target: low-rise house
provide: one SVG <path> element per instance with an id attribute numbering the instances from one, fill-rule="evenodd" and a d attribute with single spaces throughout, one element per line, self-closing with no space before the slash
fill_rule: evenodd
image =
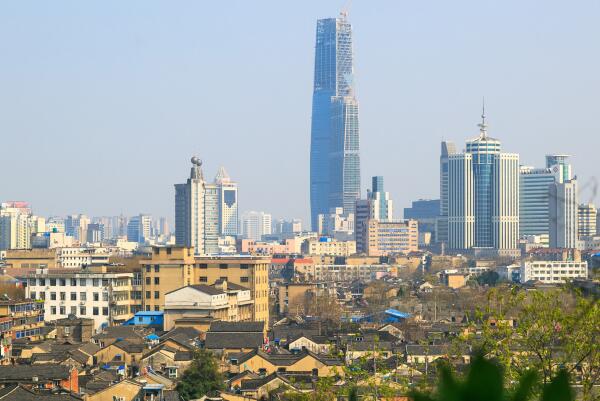
<path id="1" fill-rule="evenodd" d="M 130 342 L 137 342 L 144 343 L 146 335 L 150 334 L 151 330 L 146 329 L 142 327 L 130 326 L 110 326 L 103 329 L 103 331 L 93 336 L 92 341 L 103 348 L 117 341 L 126 340 Z"/>
<path id="2" fill-rule="evenodd" d="M 184 351 L 172 348 L 164 344 L 161 344 L 145 353 L 142 358 L 140 365 L 142 368 L 151 368 L 152 371 L 159 372 L 171 379 L 177 379 L 181 374 L 192 363 L 194 355 L 192 351 Z"/>
<path id="3" fill-rule="evenodd" d="M 124 379 L 92 394 L 87 394 L 84 401 L 135 401 L 142 400 L 144 395 L 143 388 L 143 384 L 132 380 Z"/>
<path id="4" fill-rule="evenodd" d="M 327 354 L 331 351 L 333 347 L 326 336 L 319 336 L 303 335 L 289 342 L 288 343 L 288 349 L 291 351 L 297 350 L 295 351 L 307 350 L 319 354 Z"/>
<path id="5" fill-rule="evenodd" d="M 388 341 L 358 341 L 354 342 L 347 343 L 345 354 L 346 362 L 349 363 L 357 359 L 364 357 L 388 358 L 393 355 L 393 344 Z"/>
<path id="6" fill-rule="evenodd" d="M 78 370 L 65 365 L 53 364 L 41 364 L 39 365 L 26 365 L 0 366 L 0 385 L 21 385 L 28 389 L 41 389 L 49 391 L 64 390 L 77 393 L 79 391 L 78 378 Z"/>
<path id="7" fill-rule="evenodd" d="M 55 394 L 35 392 L 21 385 L 10 385 L 0 389 L 0 400 L 5 401 L 82 401 L 82 398 L 69 394 Z"/>
<path id="8" fill-rule="evenodd" d="M 56 331 L 55 338 L 58 340 L 66 340 L 78 342 L 90 342 L 94 332 L 94 320 L 86 318 L 79 318 L 71 314 L 67 318 L 55 320 L 55 325 Z"/>
<path id="9" fill-rule="evenodd" d="M 226 354 L 232 352 L 243 352 L 262 347 L 265 339 L 264 330 L 264 322 L 215 322 L 211 324 L 210 330 L 206 333 L 205 348 L 212 350 L 219 350 Z"/>
<path id="10" fill-rule="evenodd" d="M 201 334 L 199 331 L 191 327 L 183 327 L 179 328 L 176 328 L 165 334 L 159 338 L 159 343 L 181 351 L 191 351 L 197 347 L 198 347 Z"/>
<path id="11" fill-rule="evenodd" d="M 283 354 L 273 355 L 260 351 L 254 350 L 246 353 L 231 354 L 228 358 L 230 369 L 230 373 L 238 373 L 247 370 L 258 374 L 262 376 L 277 372 L 308 372 L 314 376 L 323 377 L 336 376 L 343 376 L 343 362 L 337 358 L 333 358 L 322 355 L 318 355 L 307 351 L 296 354 L 287 355 Z"/>
<path id="12" fill-rule="evenodd" d="M 447 344 L 437 345 L 425 345 L 407 344 L 405 347 L 405 355 L 406 363 L 410 365 L 430 363 L 440 358 L 449 359 L 453 357 L 459 357 L 463 363 L 470 363 L 470 354 L 464 350 L 459 351 L 460 355 L 454 355 L 455 351 Z"/>
<path id="13" fill-rule="evenodd" d="M 145 350 L 145 343 L 131 342 L 127 340 L 121 340 L 113 343 L 101 349 L 94 354 L 95 359 L 97 364 L 104 364 L 115 361 L 124 362 L 126 365 L 134 367 L 139 365 Z"/>

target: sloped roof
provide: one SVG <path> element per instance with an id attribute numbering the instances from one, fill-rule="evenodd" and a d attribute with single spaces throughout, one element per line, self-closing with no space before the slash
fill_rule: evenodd
<path id="1" fill-rule="evenodd" d="M 228 332 L 258 332 L 262 333 L 264 329 L 264 322 L 260 321 L 244 322 L 236 322 L 216 321 L 211 323 L 210 327 L 209 332 L 219 332 L 223 333 Z"/>
<path id="2" fill-rule="evenodd" d="M 63 380 L 69 378 L 70 367 L 64 365 L 48 363 L 49 364 L 29 365 L 0 366 L 0 382 L 6 383 L 22 381 L 27 382 L 31 382 L 33 377 L 37 377 L 39 381 L 50 380 Z"/>
<path id="3" fill-rule="evenodd" d="M 205 346 L 208 349 L 227 349 L 256 348 L 262 346 L 264 340 L 262 331 L 260 332 L 209 332 L 206 333 Z"/>
<path id="4" fill-rule="evenodd" d="M 0 400 L 5 401 L 81 401 L 82 398 L 67 394 L 52 394 L 36 393 L 26 389 L 17 384 L 13 386 L 10 386 L 0 389 Z"/>

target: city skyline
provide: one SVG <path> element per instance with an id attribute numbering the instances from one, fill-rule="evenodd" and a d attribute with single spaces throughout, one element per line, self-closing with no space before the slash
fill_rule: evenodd
<path id="1" fill-rule="evenodd" d="M 0 193 L 2 199 L 28 200 L 36 214 L 48 216 L 81 213 L 93 216 L 148 213 L 173 220 L 172 183 L 179 181 L 191 154 L 197 154 L 213 168 L 206 174 L 211 177 L 219 166 L 225 166 L 240 185 L 240 211 L 264 210 L 278 217 L 300 217 L 308 227 L 308 146 L 310 139 L 310 98 L 315 20 L 338 15 L 340 4 L 309 4 L 285 25 L 290 29 L 271 45 L 259 44 L 265 32 L 260 24 L 281 9 L 268 10 L 266 1 L 253 12 L 257 25 L 244 20 L 247 9 L 243 4 L 228 14 L 229 27 L 241 21 L 254 40 L 240 44 L 265 56 L 261 62 L 247 61 L 244 50 L 232 40 L 240 35 L 224 32 L 224 40 L 232 56 L 210 46 L 197 34 L 199 43 L 184 40 L 182 34 L 215 27 L 209 20 L 207 28 L 198 28 L 184 16 L 181 27 L 163 41 L 146 31 L 148 21 L 165 10 L 156 4 L 148 5 L 127 29 L 120 13 L 110 17 L 117 33 L 102 36 L 106 29 L 92 15 L 74 5 L 62 15 L 42 6 L 35 13 L 25 7 L 2 5 L 0 32 L 4 36 L 18 39 L 0 45 L 12 62 L 0 67 L 0 82 L 6 90 L 0 100 L 4 115 L 0 122 L 4 145 L 9 149 L 27 146 L 28 152 L 9 152 L 0 161 L 0 169 L 7 172 Z M 585 51 L 596 35 L 585 21 L 599 6 L 589 1 L 577 9 L 565 9 L 551 4 L 542 9 L 525 8 L 522 15 L 514 16 L 515 32 L 498 37 L 510 6 L 489 5 L 461 16 L 450 9 L 454 21 L 443 23 L 444 4 L 428 16 L 441 26 L 432 33 L 418 27 L 425 17 L 424 9 L 411 4 L 408 15 L 416 18 L 402 29 L 384 23 L 393 19 L 395 4 L 385 3 L 372 10 L 364 4 L 353 4 L 349 14 L 353 25 L 361 105 L 362 197 L 369 177 L 383 174 L 388 190 L 400 209 L 418 198 L 438 198 L 438 151 L 441 138 L 461 143 L 477 121 L 481 96 L 486 95 L 492 135 L 502 138 L 505 147 L 521 155 L 521 164 L 540 166 L 546 153 L 571 153 L 574 173 L 579 177 L 581 203 L 591 201 L 591 178 L 595 176 L 593 151 L 600 140 L 594 122 L 600 83 L 594 73 L 600 61 Z M 232 61 L 245 59 L 245 73 L 230 76 L 240 100 L 224 104 L 215 85 L 203 78 L 215 74 L 197 59 L 202 52 Z M 74 182 L 105 183 L 110 190 L 92 197 L 66 179 L 58 187 L 50 177 L 66 171 Z M 113 49 L 116 56 L 104 58 L 94 68 L 85 50 L 75 56 L 70 50 L 82 47 L 86 39 L 100 58 Z M 51 25 L 40 20 L 44 11 L 64 22 L 62 29 L 36 43 Z M 140 60 L 151 60 L 175 39 L 176 48 L 165 54 L 173 60 L 151 67 Z M 263 126 L 275 96 L 286 111 Z M 542 14 L 537 32 L 525 29 L 525 21 L 534 11 Z M 222 119 L 225 111 L 248 124 L 248 131 Z M 294 182 L 294 188 L 279 193 L 270 181 Z M 289 72 L 298 77 L 285 88 L 286 96 L 278 89 Z M 501 61 L 509 51 L 526 59 L 521 63 Z M 28 32 L 20 31 L 19 22 L 30 21 L 40 25 Z M 483 62 L 480 69 L 457 70 L 475 59 Z M 117 60 L 133 48 L 137 57 L 123 64 Z M 485 34 L 472 13 L 480 13 L 487 25 Z M 42 57 L 46 63 L 27 63 L 33 55 Z M 250 93 L 257 103 L 244 112 Z M 457 52 L 456 60 L 445 60 L 446 51 Z M 176 25 L 168 17 L 160 32 Z M 544 64 L 558 62 L 561 69 L 545 69 Z M 156 81 L 149 92 L 142 87 L 152 78 Z M 200 94 L 193 95 L 183 87 L 184 81 Z M 566 20 L 566 28 L 556 29 L 555 22 Z M 186 5 L 195 16 L 200 10 L 190 3 Z M 80 28 L 82 39 L 68 38 Z M 390 50 L 401 53 L 403 58 L 389 56 Z M 267 88 L 257 93 L 256 80 Z M 431 63 L 438 55 L 446 64 Z M 292 196 L 298 202 L 284 202 L 285 196 Z M 178 106 L 168 108 L 161 97 Z M 449 38 L 441 38 L 440 31 L 448 30 Z M 272 67 L 260 74 L 267 60 Z M 577 26 L 569 22 L 575 15 L 579 18 Z M 169 71 L 183 73 L 182 81 Z M 216 13 L 226 13 L 217 6 L 211 6 Z M 554 53 L 568 55 L 555 61 Z M 469 27 L 459 28 L 462 17 Z M 293 64 L 285 57 L 294 53 Z M 225 143 L 213 136 L 228 137 Z M 576 61 L 586 55 L 586 64 Z M 432 86 L 420 86 L 428 79 Z M 278 69 L 289 67 L 286 75 Z M 256 151 L 262 158 L 250 157 Z M 279 46 L 286 39 L 288 48 Z"/>

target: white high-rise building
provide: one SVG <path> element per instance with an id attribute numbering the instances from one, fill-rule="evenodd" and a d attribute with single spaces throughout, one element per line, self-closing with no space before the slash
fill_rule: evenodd
<path id="1" fill-rule="evenodd" d="M 474 214 L 473 191 L 473 172 L 472 155 L 468 153 L 449 155 L 449 176 L 448 209 L 448 244 L 451 249 L 469 249 L 474 246 L 474 234 L 475 228 L 474 223 L 475 219 Z"/>
<path id="2" fill-rule="evenodd" d="M 372 189 L 367 191 L 367 199 L 357 199 L 355 210 L 355 240 L 357 244 L 357 251 L 360 253 L 367 251 L 362 247 L 366 240 L 363 236 L 366 232 L 366 226 L 369 220 L 373 220 L 385 222 L 393 220 L 393 202 L 389 193 L 384 191 L 384 181 L 382 176 L 374 176 L 372 179 Z"/>
<path id="3" fill-rule="evenodd" d="M 244 238 L 259 241 L 261 240 L 263 235 L 270 235 L 272 232 L 272 218 L 270 214 L 264 212 L 250 211 L 242 214 L 242 233 Z"/>
<path id="4" fill-rule="evenodd" d="M 449 193 L 448 202 L 449 247 L 457 250 L 491 250 L 504 255 L 517 255 L 519 234 L 519 158 L 518 154 L 501 153 L 500 141 L 487 135 L 487 128 L 484 111 L 480 128 L 480 135 L 467 143 L 465 153 L 449 155 L 449 177 L 448 181 Z"/>
<path id="5" fill-rule="evenodd" d="M 24 202 L 11 201 L 0 204 L 0 250 L 15 249 L 27 249 L 31 248 L 31 238 L 32 234 L 44 232 L 46 230 L 45 223 L 45 218 L 32 215 L 31 210 L 28 204 Z"/>
<path id="6" fill-rule="evenodd" d="M 204 204 L 205 196 L 205 183 L 201 169 L 202 163 L 196 156 L 191 159 L 192 165 L 190 176 L 185 184 L 175 184 L 175 228 L 176 244 L 181 246 L 194 247 L 195 254 L 200 255 L 205 254 L 205 230 L 204 226 L 205 222 L 204 214 L 205 210 Z"/>
<path id="7" fill-rule="evenodd" d="M 216 176 L 214 182 L 218 190 L 219 218 L 219 234 L 222 236 L 237 236 L 239 233 L 238 223 L 239 225 L 238 206 L 238 187 L 237 183 L 231 180 L 224 167 L 221 167 Z"/>
<path id="8" fill-rule="evenodd" d="M 191 159 L 193 165 L 190 177 L 185 184 L 176 184 L 176 208 L 175 227 L 176 245 L 193 246 L 197 255 L 219 253 L 219 236 L 238 236 L 238 222 L 237 183 L 232 181 L 223 167 L 221 167 L 212 183 L 207 183 L 204 179 L 201 167 L 201 161 L 195 157 Z"/>
<path id="9" fill-rule="evenodd" d="M 578 190 L 577 179 L 572 180 L 568 180 L 562 183 L 554 183 L 549 188 L 549 200 L 550 248 L 577 248 L 578 219 Z"/>

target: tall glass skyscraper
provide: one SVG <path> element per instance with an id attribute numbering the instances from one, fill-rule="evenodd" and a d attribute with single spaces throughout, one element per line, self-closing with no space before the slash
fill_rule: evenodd
<path id="1" fill-rule="evenodd" d="M 342 207 L 345 214 L 354 213 L 356 200 L 360 195 L 360 168 L 359 145 L 358 103 L 354 95 L 352 41 L 352 30 L 344 12 L 337 18 L 321 19 L 317 21 L 311 135 L 310 195 L 311 199 L 311 223 L 314 231 L 318 225 L 318 215 L 327 213 L 331 208 Z"/>

